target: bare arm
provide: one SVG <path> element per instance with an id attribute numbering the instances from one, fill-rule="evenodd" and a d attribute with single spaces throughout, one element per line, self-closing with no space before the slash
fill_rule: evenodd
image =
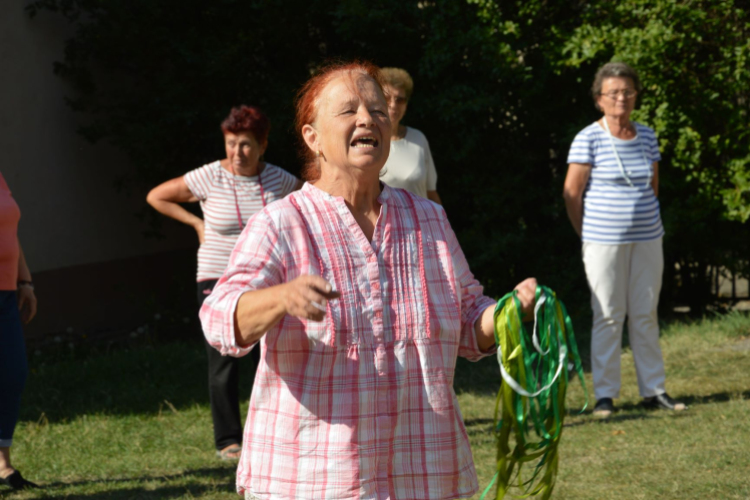
<path id="1" fill-rule="evenodd" d="M 563 195 L 565 202 L 567 214 L 574 229 L 579 237 L 582 236 L 583 196 L 590 174 L 591 166 L 588 164 L 570 163 L 565 181 Z"/>
<path id="2" fill-rule="evenodd" d="M 492 348 L 495 344 L 495 338 L 494 333 L 495 329 L 494 320 L 494 316 L 495 304 L 485 309 L 474 325 L 477 343 L 481 351 L 486 352 Z M 522 306 L 522 318 L 526 319 L 533 315 L 533 311 L 535 303 L 535 297 L 537 282 L 535 278 L 528 278 L 515 287 L 518 292 L 518 297 Z"/>
<path id="3" fill-rule="evenodd" d="M 440 197 L 437 191 L 436 190 L 430 191 L 428 189 L 427 194 L 427 198 L 432 201 L 442 206 L 442 202 Z"/>
<path id="4" fill-rule="evenodd" d="M 248 346 L 258 341 L 267 331 L 280 322 L 286 314 L 314 321 L 322 321 L 326 313 L 327 301 L 339 298 L 339 293 L 332 291 L 332 286 L 321 277 L 312 275 L 303 275 L 287 283 L 259 290 L 246 292 L 240 297 L 235 310 L 235 340 L 238 346 Z"/>
<path id="5" fill-rule="evenodd" d="M 147 202 L 155 209 L 159 212 L 167 216 L 192 227 L 196 230 L 201 244 L 204 238 L 204 221 L 181 206 L 180 203 L 189 203 L 198 201 L 188 187 L 183 176 L 167 181 L 152 189 L 147 196 Z"/>
<path id="6" fill-rule="evenodd" d="M 21 321 L 25 324 L 31 321 L 37 313 L 37 300 L 32 285 L 24 284 L 19 283 L 17 292 L 18 300 L 18 307 L 21 314 Z M 19 282 L 32 282 L 32 277 L 29 269 L 22 249 L 19 243 L 18 276 Z"/>
<path id="7" fill-rule="evenodd" d="M 659 194 L 659 163 L 654 161 L 653 166 L 653 174 L 651 182 L 654 193 L 657 198 Z"/>
<path id="8" fill-rule="evenodd" d="M 18 281 L 32 281 L 32 276 L 28 267 L 23 250 L 19 243 L 19 251 L 18 274 Z"/>

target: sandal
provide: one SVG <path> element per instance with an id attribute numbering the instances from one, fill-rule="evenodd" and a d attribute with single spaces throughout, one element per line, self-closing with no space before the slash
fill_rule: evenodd
<path id="1" fill-rule="evenodd" d="M 236 445 L 231 445 L 223 449 L 216 452 L 217 456 L 222 460 L 227 461 L 238 461 L 241 455 L 242 449 L 239 445 L 235 444 Z"/>
<path id="2" fill-rule="evenodd" d="M 14 490 L 20 490 L 28 488 L 39 488 L 39 486 L 32 482 L 25 479 L 17 469 L 13 473 L 4 478 L 0 478 L 0 484 L 4 484 L 8 486 Z"/>

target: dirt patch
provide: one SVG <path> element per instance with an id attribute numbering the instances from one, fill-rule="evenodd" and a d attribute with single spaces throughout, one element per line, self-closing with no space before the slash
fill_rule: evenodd
<path id="1" fill-rule="evenodd" d="M 739 351 L 750 351 L 750 337 L 748 338 L 744 338 L 737 342 L 730 344 L 727 348 L 728 350 Z"/>
<path id="2" fill-rule="evenodd" d="M 722 345 L 718 347 L 712 348 L 707 350 L 707 352 L 725 352 L 729 351 L 742 352 L 750 352 L 750 337 L 742 337 L 737 340 L 727 344 Z"/>

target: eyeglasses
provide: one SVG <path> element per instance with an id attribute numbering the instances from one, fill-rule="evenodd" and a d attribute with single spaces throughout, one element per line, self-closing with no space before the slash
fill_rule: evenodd
<path id="1" fill-rule="evenodd" d="M 637 91 L 627 89 L 625 90 L 617 91 L 613 91 L 605 93 L 601 93 L 599 94 L 610 98 L 614 100 L 618 99 L 621 94 L 625 99 L 629 99 L 634 97 L 637 95 Z"/>

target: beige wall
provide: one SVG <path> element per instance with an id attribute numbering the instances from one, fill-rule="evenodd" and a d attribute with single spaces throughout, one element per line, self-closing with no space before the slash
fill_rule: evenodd
<path id="1" fill-rule="evenodd" d="M 118 174 L 128 170 L 128 162 L 120 152 L 105 144 L 90 145 L 75 132 L 84 117 L 73 113 L 63 99 L 72 90 L 53 73 L 53 62 L 62 60 L 65 39 L 73 32 L 61 16 L 46 12 L 30 20 L 18 0 L 0 0 L 0 171 L 6 179 L 22 211 L 19 235 L 37 286 L 40 313 L 25 331 L 32 337 L 68 332 L 81 338 L 92 338 L 82 333 L 111 332 L 127 330 L 168 313 L 184 315 L 185 327 L 196 328 L 194 283 L 196 238 L 193 230 L 172 221 L 165 223 L 165 238 L 158 241 L 143 237 L 144 226 L 133 215 L 145 205 L 145 192 L 122 195 L 115 191 L 114 182 Z"/>
<path id="2" fill-rule="evenodd" d="M 192 230 L 172 224 L 166 226 L 167 238 L 158 242 L 141 236 L 144 228 L 133 214 L 143 206 L 145 193 L 135 193 L 129 197 L 117 193 L 112 186 L 118 173 L 128 170 L 128 164 L 122 154 L 105 144 L 91 145 L 75 133 L 79 122 L 86 118 L 75 114 L 66 105 L 63 97 L 71 92 L 62 80 L 53 74 L 53 62 L 63 58 L 64 41 L 72 31 L 61 16 L 45 12 L 30 20 L 18 0 L 0 0 L 0 155 L 0 169 L 23 212 L 18 234 L 33 272 L 114 260 L 195 246 Z"/>

